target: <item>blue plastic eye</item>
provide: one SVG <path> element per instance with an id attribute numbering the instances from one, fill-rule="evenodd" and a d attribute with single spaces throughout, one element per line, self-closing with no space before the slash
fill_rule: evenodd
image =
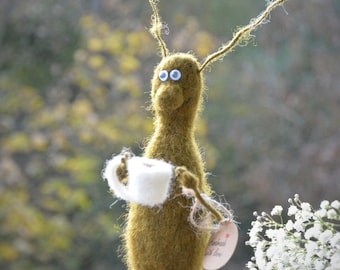
<path id="1" fill-rule="evenodd" d="M 168 71 L 164 70 L 163 70 L 159 72 L 159 79 L 164 82 L 165 81 L 168 79 Z"/>
<path id="2" fill-rule="evenodd" d="M 175 81 L 179 80 L 181 77 L 181 72 L 179 70 L 175 69 L 171 71 L 170 74 L 170 78 Z"/>

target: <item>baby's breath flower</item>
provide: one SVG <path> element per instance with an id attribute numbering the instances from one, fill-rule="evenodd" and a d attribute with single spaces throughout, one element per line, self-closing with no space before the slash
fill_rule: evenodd
<path id="1" fill-rule="evenodd" d="M 272 209 L 271 214 L 273 216 L 280 216 L 282 212 L 283 209 L 281 205 L 277 205 Z"/>
<path id="2" fill-rule="evenodd" d="M 309 257 L 312 257 L 313 254 L 317 254 L 316 253 L 318 249 L 318 246 L 316 242 L 314 241 L 307 241 L 305 245 L 306 251 L 307 251 L 307 255 L 309 255 Z"/>
<path id="3" fill-rule="evenodd" d="M 296 240 L 301 239 L 301 232 L 294 232 L 293 235 L 294 236 Z"/>
<path id="4" fill-rule="evenodd" d="M 304 235 L 305 239 L 309 240 L 309 239 L 313 238 L 318 239 L 320 235 L 321 231 L 321 228 L 319 224 L 315 224 L 313 225 L 315 226 L 311 227 L 305 231 Z"/>
<path id="5" fill-rule="evenodd" d="M 303 222 L 305 222 L 301 219 L 297 219 L 299 220 L 296 220 L 293 226 L 295 230 L 299 232 L 304 230 Z"/>
<path id="6" fill-rule="evenodd" d="M 272 239 L 276 236 L 277 232 L 276 230 L 272 229 L 268 229 L 265 234 L 266 234 L 267 237 L 271 239 Z"/>
<path id="7" fill-rule="evenodd" d="M 254 250 L 254 256 L 246 265 L 248 269 L 255 270 L 269 269 L 284 270 L 316 269 L 329 270 L 339 270 L 340 260 L 340 234 L 339 230 L 340 212 L 340 201 L 329 202 L 325 200 L 321 202 L 320 209 L 314 211 L 311 205 L 306 202 L 301 202 L 298 193 L 292 199 L 287 200 L 290 204 L 287 214 L 291 217 L 285 224 L 281 215 L 283 210 L 282 206 L 276 205 L 272 210 L 270 215 L 264 212 L 252 222 L 252 227 L 248 233 L 250 238 L 247 242 Z M 278 222 L 271 216 L 280 216 L 280 222 Z"/>
<path id="8" fill-rule="evenodd" d="M 331 203 L 331 207 L 333 207 L 335 209 L 340 210 L 340 202 L 337 200 L 336 200 Z"/>
<path id="9" fill-rule="evenodd" d="M 340 250 L 340 232 L 336 232 L 330 241 L 330 245 L 333 247 L 337 247 L 338 250 Z M 338 252 L 339 254 L 339 258 L 340 256 L 340 252 Z"/>
<path id="10" fill-rule="evenodd" d="M 249 261 L 248 261 L 246 265 L 247 268 L 251 270 L 256 270 L 255 266 L 256 266 L 253 262 Z"/>
<path id="11" fill-rule="evenodd" d="M 301 208 L 303 211 L 310 212 L 311 210 L 311 205 L 309 203 L 303 202 L 301 204 Z"/>
<path id="12" fill-rule="evenodd" d="M 288 216 L 292 216 L 296 214 L 298 211 L 298 210 L 297 206 L 293 205 L 291 205 L 288 209 L 288 214 L 287 212 Z"/>
<path id="13" fill-rule="evenodd" d="M 315 264 L 315 269 L 324 269 L 325 267 L 325 265 L 323 261 L 318 258 L 315 260 L 314 266 Z"/>
<path id="14" fill-rule="evenodd" d="M 330 204 L 328 200 L 323 200 L 320 204 L 320 208 L 323 209 L 327 209 L 328 208 Z"/>
<path id="15" fill-rule="evenodd" d="M 294 222 L 293 224 L 292 220 L 288 220 L 286 224 L 286 229 L 289 231 L 293 230 Z"/>
<path id="16" fill-rule="evenodd" d="M 286 238 L 286 233 L 284 229 L 282 228 L 281 228 L 277 230 L 276 235 L 277 241 L 284 241 L 287 237 Z"/>
<path id="17" fill-rule="evenodd" d="M 300 218 L 304 221 L 306 221 L 310 219 L 311 217 L 312 219 L 313 213 L 309 210 L 307 210 L 303 209 L 299 214 L 299 218 Z M 306 206 L 305 204 L 304 206 Z"/>
<path id="18" fill-rule="evenodd" d="M 329 209 L 327 212 L 327 218 L 330 219 L 336 219 L 337 215 L 337 212 L 333 209 Z"/>
<path id="19" fill-rule="evenodd" d="M 329 230 L 325 230 L 325 231 L 321 233 L 318 240 L 323 244 L 325 244 L 330 240 L 333 235 L 333 233 Z"/>
<path id="20" fill-rule="evenodd" d="M 315 212 L 315 216 L 321 218 L 325 218 L 327 215 L 327 210 L 323 208 L 321 209 L 320 209 Z"/>
<path id="21" fill-rule="evenodd" d="M 258 220 L 252 222 L 253 229 L 256 233 L 262 231 L 262 228 L 263 224 Z"/>
<path id="22" fill-rule="evenodd" d="M 336 267 L 339 267 L 340 263 L 340 252 L 336 252 L 338 253 L 334 253 L 330 259 L 330 265 L 334 267 L 330 269 L 335 270 L 336 270 Z"/>

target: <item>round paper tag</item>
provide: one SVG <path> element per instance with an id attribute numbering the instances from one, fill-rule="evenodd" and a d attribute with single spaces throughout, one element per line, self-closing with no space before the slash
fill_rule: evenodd
<path id="1" fill-rule="evenodd" d="M 203 265 L 204 269 L 209 270 L 216 270 L 222 267 L 228 262 L 232 255 L 236 247 L 238 239 L 238 231 L 237 227 L 234 223 L 229 221 L 226 221 L 221 224 L 221 229 L 214 233 L 211 237 L 207 247 L 203 261 Z"/>

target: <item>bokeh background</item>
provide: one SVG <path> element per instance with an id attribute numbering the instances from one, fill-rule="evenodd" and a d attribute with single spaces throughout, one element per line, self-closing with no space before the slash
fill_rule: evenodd
<path id="1" fill-rule="evenodd" d="M 0 0 L 0 268 L 12 270 L 31 269 L 70 269 L 125 269 L 119 258 L 120 235 L 124 222 L 125 202 L 115 202 L 100 174 L 105 161 L 127 145 L 137 154 L 142 154 L 143 141 L 152 133 L 152 115 L 145 109 L 149 104 L 150 81 L 154 67 L 160 59 L 155 42 L 146 29 L 150 26 L 151 9 L 147 1 L 115 0 L 54 1 L 50 0 Z M 204 152 L 209 179 L 219 199 L 229 202 L 240 224 L 240 241 L 234 256 L 224 269 L 244 269 L 253 252 L 245 245 L 253 211 L 269 211 L 276 203 L 287 207 L 287 199 L 296 193 L 316 207 L 322 199 L 339 199 L 340 185 L 340 2 L 336 0 L 291 0 L 271 14 L 271 22 L 258 28 L 255 40 L 246 47 L 240 47 L 206 71 L 205 107 L 197 127 L 197 137 Z M 164 1 L 159 4 L 160 12 L 171 32 L 164 37 L 171 51 L 193 51 L 200 60 L 230 39 L 237 26 L 245 25 L 264 8 L 266 0 L 176 0 Z"/>

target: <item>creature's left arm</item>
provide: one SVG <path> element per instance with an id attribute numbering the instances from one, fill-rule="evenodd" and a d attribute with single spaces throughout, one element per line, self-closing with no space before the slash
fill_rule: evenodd
<path id="1" fill-rule="evenodd" d="M 213 207 L 202 197 L 201 193 L 198 188 L 199 179 L 192 173 L 183 166 L 179 167 L 175 167 L 175 174 L 176 178 L 184 188 L 188 189 L 192 194 L 207 210 L 211 212 L 214 217 L 217 221 L 221 221 L 223 219 L 223 215 Z"/>

